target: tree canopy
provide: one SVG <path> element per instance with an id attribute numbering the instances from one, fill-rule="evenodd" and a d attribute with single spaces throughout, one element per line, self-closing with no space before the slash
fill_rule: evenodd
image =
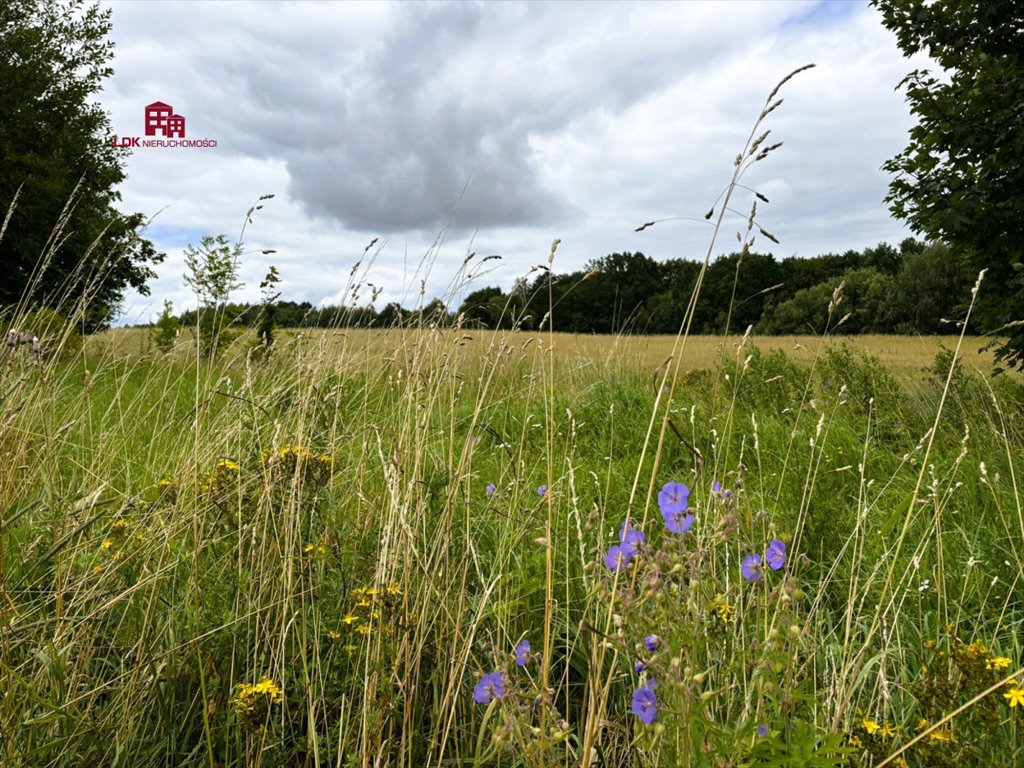
<path id="1" fill-rule="evenodd" d="M 1024 319 L 1024 252 L 1019 233 L 1024 220 L 1024 7 L 1020 0 L 873 0 L 906 56 L 925 51 L 941 71 L 913 70 L 901 81 L 917 125 L 911 129 L 907 147 L 884 165 L 894 176 L 887 199 L 895 216 L 906 220 L 916 232 L 959 248 L 975 271 L 989 269 L 976 309 L 979 329 L 1010 336 L 996 357 L 1018 367 L 1024 367 L 1024 327 L 1007 325 Z"/>
<path id="2" fill-rule="evenodd" d="M 163 259 L 150 242 L 137 235 L 144 222 L 142 214 L 123 214 L 113 206 L 121 198 L 115 188 L 124 178 L 125 150 L 114 148 L 109 118 L 93 98 L 112 71 L 113 43 L 106 39 L 111 28 L 111 12 L 78 0 L 50 1 L 6 0 L 0 6 L 0 125 L 0 216 L 11 214 L 0 245 L 0 307 L 18 305 L 26 296 L 31 304 L 79 314 L 89 331 L 108 324 L 128 285 L 146 294 L 146 280 L 154 276 L 150 266 Z"/>

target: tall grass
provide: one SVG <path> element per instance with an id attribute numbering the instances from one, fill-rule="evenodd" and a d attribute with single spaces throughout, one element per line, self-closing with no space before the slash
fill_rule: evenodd
<path id="1" fill-rule="evenodd" d="M 610 337 L 598 353 L 559 333 L 556 305 L 538 335 L 431 327 L 291 335 L 258 355 L 243 337 L 215 361 L 199 359 L 187 337 L 166 356 L 119 332 L 75 349 L 71 327 L 50 325 L 38 353 L 23 344 L 0 352 L 0 724 L 4 765 L 884 765 L 951 765 L 971 758 L 987 766 L 1021 763 L 1021 706 L 1011 708 L 1006 683 L 1022 679 L 1020 577 L 1024 571 L 1024 524 L 1014 463 L 1022 444 L 1023 392 L 1019 380 L 969 370 L 951 349 L 908 377 L 828 337 L 805 344 L 800 361 L 748 337 L 716 340 L 715 352 L 698 361 L 685 324 L 657 363 L 639 362 L 649 341 Z M 716 211 L 723 227 L 749 164 L 768 157 L 760 125 L 776 109 L 777 88 L 767 101 Z M 686 483 L 693 524 L 684 535 L 667 530 L 674 515 L 659 494 L 666 483 Z M 786 563 L 745 580 L 741 564 L 775 540 L 786 545 Z M 471 255 L 450 285 L 453 296 L 475 277 Z M 7 324 L 33 333 L 28 299 Z M 755 211 L 742 215 L 747 238 L 763 230 Z M 838 291 L 831 307 L 838 330 L 845 307 Z M 633 709 L 655 697 L 654 719 Z"/>

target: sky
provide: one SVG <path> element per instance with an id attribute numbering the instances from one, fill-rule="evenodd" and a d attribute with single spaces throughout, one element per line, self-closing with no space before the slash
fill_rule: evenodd
<path id="1" fill-rule="evenodd" d="M 753 194 L 740 188 L 715 244 L 704 215 L 720 196 L 770 91 L 783 76 L 806 63 L 817 65 L 790 80 L 779 94 L 785 100 L 761 126 L 784 145 L 746 172 L 742 184 L 770 198 L 758 211 L 759 224 L 779 238 L 778 245 L 759 237 L 753 248 L 783 259 L 899 242 L 911 233 L 887 211 L 885 161 L 903 149 L 913 120 L 897 83 L 919 63 L 903 58 L 877 12 L 864 1 L 742 0 L 710 2 L 202 2 L 104 0 L 113 11 L 114 71 L 100 97 L 118 137 L 144 137 L 144 106 L 161 100 L 186 119 L 186 139 L 215 139 L 217 147 L 139 147 L 127 158 L 120 208 L 152 218 L 147 235 L 166 256 L 147 296 L 127 294 L 120 323 L 149 322 L 168 298 L 178 313 L 196 303 L 183 281 L 185 247 L 215 233 L 238 239 L 249 208 L 270 193 L 245 228 L 237 300 L 257 301 L 260 281 L 271 263 L 280 271 L 282 298 L 319 305 L 398 301 L 408 308 L 439 295 L 453 308 L 468 291 L 494 284 L 505 288 L 547 263 L 553 240 L 561 240 L 551 268 L 567 273 L 611 252 L 640 251 L 657 260 L 698 259 L 736 250 Z M 671 219 L 637 233 L 637 226 L 656 219 Z"/>

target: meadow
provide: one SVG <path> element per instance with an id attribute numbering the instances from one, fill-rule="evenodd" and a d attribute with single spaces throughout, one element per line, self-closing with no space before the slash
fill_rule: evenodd
<path id="1" fill-rule="evenodd" d="M 0 481 L 3 624 L 0 644 L 2 759 L 4 765 L 952 765 L 971 758 L 986 766 L 1021 763 L 1021 594 L 1024 530 L 1014 463 L 1022 442 L 1024 388 L 1016 375 L 990 376 L 977 339 L 932 339 L 801 339 L 593 337 L 419 328 L 281 334 L 268 356 L 241 338 L 215 362 L 198 361 L 188 333 L 166 355 L 153 349 L 146 330 L 118 330 L 90 338 L 77 351 L 43 360 L 25 348 L 7 348 L 3 359 Z"/>
<path id="2" fill-rule="evenodd" d="M 1024 386 L 1018 373 L 994 374 L 981 338 L 837 337 L 848 309 L 839 285 L 828 303 L 829 331 L 816 339 L 689 336 L 714 236 L 676 337 L 558 335 L 558 306 L 550 299 L 538 333 L 435 327 L 422 312 L 414 327 L 278 332 L 272 346 L 244 334 L 216 344 L 219 296 L 204 282 L 214 344 L 184 332 L 163 349 L 153 329 L 115 330 L 80 339 L 74 322 L 39 327 L 41 314 L 6 316 L 0 368 L 0 764 L 14 766 L 581 766 L 1008 766 L 1024 764 L 1024 666 L 1022 662 L 1024 515 L 1015 461 L 1024 443 Z M 717 236 L 745 170 L 777 148 L 758 132 L 788 76 L 768 97 L 713 214 Z M 758 224 L 755 201 L 740 239 L 747 254 Z"/>

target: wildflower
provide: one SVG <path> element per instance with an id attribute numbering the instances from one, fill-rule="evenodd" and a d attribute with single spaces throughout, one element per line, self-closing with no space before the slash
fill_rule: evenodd
<path id="1" fill-rule="evenodd" d="M 768 546 L 765 555 L 765 559 L 772 570 L 779 570 L 784 567 L 786 560 L 786 545 L 781 539 L 773 539 Z"/>
<path id="2" fill-rule="evenodd" d="M 632 557 L 619 545 L 613 545 L 604 558 L 604 562 L 607 567 L 614 572 L 619 572 L 631 563 Z"/>
<path id="3" fill-rule="evenodd" d="M 742 578 L 748 581 L 759 581 L 762 577 L 762 560 L 761 555 L 755 553 L 747 556 L 742 560 L 741 569 Z"/>
<path id="4" fill-rule="evenodd" d="M 531 647 L 529 641 L 524 639 L 515 648 L 516 657 L 515 662 L 517 666 L 524 667 L 528 664 Z"/>
<path id="5" fill-rule="evenodd" d="M 489 703 L 493 700 L 503 698 L 506 694 L 506 682 L 503 675 L 500 671 L 496 671 L 483 676 L 474 688 L 473 697 L 475 702 L 483 704 Z"/>
<path id="6" fill-rule="evenodd" d="M 631 711 L 640 718 L 645 725 L 651 725 L 657 717 L 657 699 L 654 689 L 657 683 L 653 680 L 649 680 L 646 685 L 635 690 L 632 699 L 632 707 Z"/>
<path id="7" fill-rule="evenodd" d="M 333 641 L 337 641 L 341 636 L 339 632 L 332 630 L 328 630 L 326 634 L 327 634 L 328 638 Z"/>
<path id="8" fill-rule="evenodd" d="M 1019 705 L 1024 707 L 1024 690 L 1015 681 L 1008 692 L 1003 694 L 1008 701 L 1010 708 L 1014 708 Z"/>
<path id="9" fill-rule="evenodd" d="M 496 485 L 492 482 L 487 485 L 485 490 L 486 490 L 487 495 L 493 495 L 496 490 Z"/>
<path id="10" fill-rule="evenodd" d="M 537 496 L 544 497 L 547 493 L 548 489 L 547 485 L 541 484 L 537 489 Z"/>
<path id="11" fill-rule="evenodd" d="M 688 508 L 689 487 L 684 484 L 668 482 L 664 485 L 658 496 L 659 507 L 665 522 L 666 529 L 673 533 L 684 534 L 691 529 L 695 517 L 691 514 L 684 514 Z"/>
<path id="12" fill-rule="evenodd" d="M 347 614 L 341 621 L 347 625 L 350 625 L 359 621 L 359 617 L 352 614 Z"/>
<path id="13" fill-rule="evenodd" d="M 650 653 L 656 652 L 660 646 L 662 640 L 656 635 L 652 634 L 644 638 L 644 642 L 645 646 Z"/>
<path id="14" fill-rule="evenodd" d="M 762 724 L 758 726 L 757 733 L 759 738 L 766 738 L 769 734 L 769 730 L 768 725 Z"/>
<path id="15" fill-rule="evenodd" d="M 929 741 L 933 743 L 956 743 L 957 740 L 951 731 L 939 730 L 935 730 L 928 734 Z"/>
<path id="16" fill-rule="evenodd" d="M 986 669 L 995 670 L 1000 670 L 1007 669 L 1011 664 L 1011 659 L 1004 657 L 992 657 L 986 661 Z"/>
<path id="17" fill-rule="evenodd" d="M 105 551 L 110 549 L 113 545 L 113 541 L 109 539 L 106 539 L 101 543 L 100 548 Z"/>
<path id="18" fill-rule="evenodd" d="M 265 694 L 273 701 L 280 701 L 283 691 L 269 678 L 264 678 L 253 687 L 253 692 L 260 694 Z"/>
<path id="19" fill-rule="evenodd" d="M 883 725 L 878 732 L 880 737 L 884 738 L 888 738 L 896 735 L 897 730 L 890 726 L 887 720 Z"/>
<path id="20" fill-rule="evenodd" d="M 858 748 L 863 748 L 863 743 L 861 739 L 857 736 L 853 736 L 853 737 L 849 739 L 849 745 Z"/>
<path id="21" fill-rule="evenodd" d="M 731 624 L 735 615 L 735 608 L 726 602 L 721 602 L 713 608 L 714 612 L 718 619 L 724 624 Z"/>
<path id="22" fill-rule="evenodd" d="M 237 472 L 239 469 L 239 465 L 234 461 L 230 459 L 226 458 L 218 461 L 216 465 L 216 469 L 224 469 L 233 472 Z"/>
<path id="23" fill-rule="evenodd" d="M 868 735 L 872 735 L 876 732 L 880 730 L 880 726 L 874 721 L 870 719 L 863 719 L 861 725 L 867 733 Z"/>
<path id="24" fill-rule="evenodd" d="M 637 661 L 634 666 L 634 669 L 637 674 L 639 674 L 644 671 L 647 667 L 646 663 L 642 661 Z"/>
<path id="25" fill-rule="evenodd" d="M 622 550 L 627 556 L 631 558 L 636 555 L 640 545 L 646 544 L 646 539 L 645 534 L 640 530 L 632 528 L 628 521 L 624 521 L 623 526 L 620 532 L 620 546 Z"/>

